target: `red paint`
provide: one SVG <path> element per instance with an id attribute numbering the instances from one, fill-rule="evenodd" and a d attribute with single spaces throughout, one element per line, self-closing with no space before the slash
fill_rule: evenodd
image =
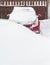
<path id="1" fill-rule="evenodd" d="M 35 31 L 39 31 L 40 34 L 40 21 L 38 21 L 38 26 L 30 28 L 30 30 Z"/>

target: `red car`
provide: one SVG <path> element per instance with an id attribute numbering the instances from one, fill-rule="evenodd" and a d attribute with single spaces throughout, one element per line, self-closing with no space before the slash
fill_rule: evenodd
<path id="1" fill-rule="evenodd" d="M 10 18 L 9 19 L 12 19 L 13 21 L 16 21 L 16 23 L 20 24 L 25 26 L 28 27 L 29 29 L 37 33 L 40 33 L 40 21 L 38 19 L 39 16 L 41 16 L 41 14 L 38 14 L 38 16 L 36 14 L 35 10 L 33 8 L 25 8 L 23 9 L 23 8 L 20 9 L 20 8 L 17 9 L 15 6 L 13 12 L 11 14 L 9 14 L 7 16 L 10 16 Z M 19 9 L 19 10 L 18 10 Z"/>
<path id="2" fill-rule="evenodd" d="M 32 24 L 25 24 L 24 26 L 28 27 L 28 28 L 38 34 L 40 33 L 40 20 L 39 22 L 38 17 L 41 17 L 43 15 L 39 14 L 38 15 L 38 16 L 35 20 L 35 22 L 34 20 Z M 37 21 L 37 22 L 36 23 L 36 21 Z"/>

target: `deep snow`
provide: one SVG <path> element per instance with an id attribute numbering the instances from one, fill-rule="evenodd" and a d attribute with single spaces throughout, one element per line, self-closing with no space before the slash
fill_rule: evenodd
<path id="1" fill-rule="evenodd" d="M 50 37 L 50 19 L 46 19 L 44 20 L 40 20 L 40 25 L 41 35 L 46 37 Z"/>
<path id="2" fill-rule="evenodd" d="M 33 20 L 34 22 L 36 18 L 37 20 L 37 16 L 35 10 L 31 7 L 14 7 L 13 11 L 12 12 L 9 16 L 9 20 L 12 20 L 21 24 L 29 24 L 33 23 Z"/>
<path id="3" fill-rule="evenodd" d="M 0 65 L 50 65 L 50 38 L 44 37 L 39 34 L 39 35 L 36 34 L 25 27 L 19 24 L 17 24 L 13 22 L 6 20 L 0 20 Z"/>
<path id="4" fill-rule="evenodd" d="M 15 22 L 19 22 L 21 24 L 30 24 L 31 23 L 32 25 L 33 21 L 35 21 L 37 17 L 36 13 L 34 9 L 30 7 L 21 7 L 23 8 L 19 7 L 21 8 L 17 7 L 14 7 L 14 9 L 12 13 L 10 15 L 9 20 L 11 20 Z M 50 19 L 47 20 L 48 19 L 44 20 L 40 20 L 40 34 L 47 37 L 50 37 Z M 49 6 L 48 9 L 49 14 L 48 17 L 50 18 L 50 11 L 49 13 L 50 9 L 50 6 L 48 5 Z M 32 26 L 37 26 L 38 24 L 38 18 L 35 25 Z"/>
<path id="5" fill-rule="evenodd" d="M 9 20 L 2 20 L 1 18 L 0 23 L 0 65 L 50 65 L 50 20 L 49 19 L 47 20 L 40 21 L 41 25 L 40 23 L 41 34 L 35 34 L 35 33 L 31 31 L 27 28 L 21 25 L 16 23 L 13 21 L 13 22 Z"/>

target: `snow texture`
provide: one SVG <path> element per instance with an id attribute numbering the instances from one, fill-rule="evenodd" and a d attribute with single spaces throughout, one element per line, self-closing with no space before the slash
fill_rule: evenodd
<path id="1" fill-rule="evenodd" d="M 19 24 L 17 24 L 14 22 L 7 20 L 2 20 L 1 18 L 0 23 L 0 65 L 50 65 L 50 38 L 44 37 L 39 34 L 38 35 L 31 31 L 25 27 Z"/>
<path id="2" fill-rule="evenodd" d="M 34 20 L 36 20 L 37 17 L 36 25 L 33 25 L 33 27 L 37 26 L 38 24 L 38 19 L 36 13 L 34 9 L 30 7 L 21 7 L 23 8 L 19 7 L 21 8 L 17 7 L 16 8 L 15 6 L 13 11 L 10 15 L 9 21 L 10 20 L 11 20 L 15 22 L 19 22 L 21 24 L 30 24 L 31 23 L 32 24 Z M 45 35 L 44 36 L 50 37 L 50 19 L 46 20 L 41 20 L 40 23 L 40 29 L 41 35 Z M 48 13 L 50 10 L 50 6 L 48 4 L 49 8 L 48 6 Z M 48 18 L 50 18 L 50 15 L 48 15 Z M 50 14 L 50 13 L 49 12 L 49 14 Z"/>
<path id="3" fill-rule="evenodd" d="M 27 28 L 21 25 L 16 23 L 13 21 L 13 22 L 10 20 L 4 20 L 0 19 L 0 65 L 50 65 L 50 19 L 46 20 L 41 20 L 40 22 L 40 26 L 41 34 L 35 34 L 35 33 L 31 31 Z"/>
<path id="4" fill-rule="evenodd" d="M 50 37 L 50 19 L 44 19 L 46 20 L 42 20 L 41 19 L 40 24 L 41 35 L 48 37 Z"/>
<path id="5" fill-rule="evenodd" d="M 34 22 L 37 18 L 37 16 L 35 10 L 31 7 L 14 7 L 14 9 L 10 15 L 9 20 L 14 20 L 15 22 L 19 22 L 21 24 L 30 24 Z"/>

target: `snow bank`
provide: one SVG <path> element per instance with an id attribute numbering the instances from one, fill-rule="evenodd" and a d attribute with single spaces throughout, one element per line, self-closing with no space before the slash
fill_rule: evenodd
<path id="1" fill-rule="evenodd" d="M 4 20 L 0 20 L 0 65 L 50 65 L 50 39 L 48 39 L 39 35 L 37 35 L 28 29 L 20 25 L 10 21 Z"/>
<path id="2" fill-rule="evenodd" d="M 44 19 L 46 20 L 42 20 L 41 19 L 40 24 L 41 35 L 48 37 L 50 37 L 50 19 Z"/>

